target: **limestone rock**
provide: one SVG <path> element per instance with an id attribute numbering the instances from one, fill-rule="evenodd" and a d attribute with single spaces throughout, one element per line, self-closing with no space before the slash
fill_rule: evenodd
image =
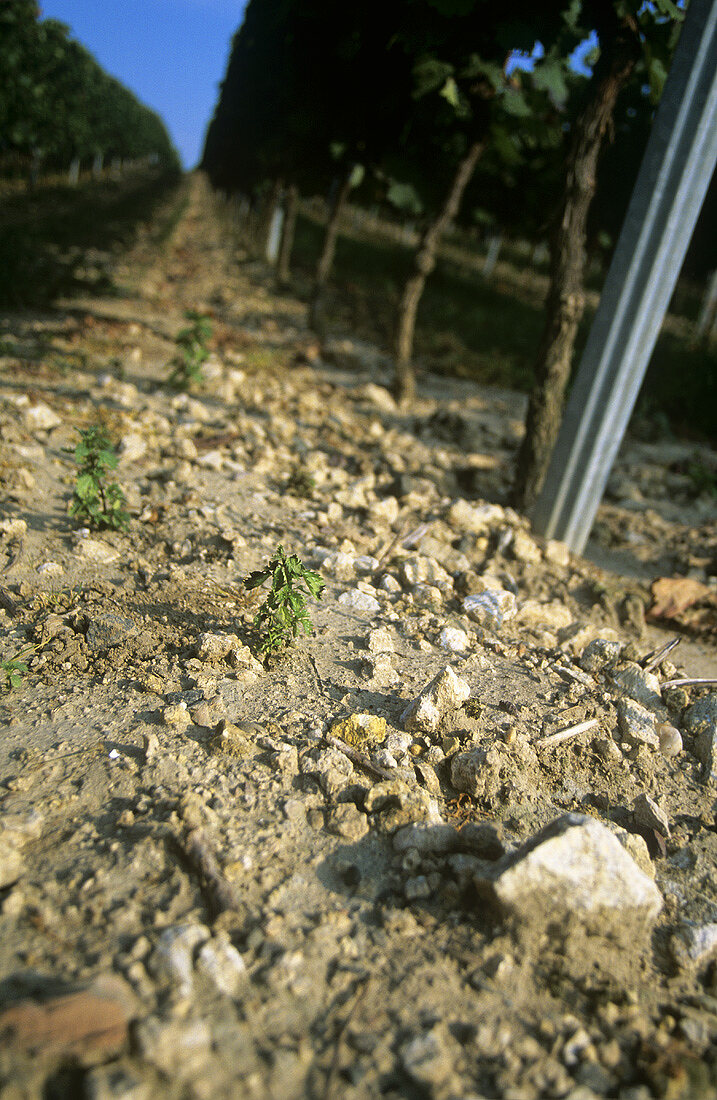
<path id="1" fill-rule="evenodd" d="M 120 449 L 120 460 L 124 463 L 136 462 L 142 459 L 147 453 L 147 442 L 144 436 L 136 432 L 131 432 L 124 435 L 121 440 Z"/>
<path id="2" fill-rule="evenodd" d="M 426 584 L 439 589 L 443 592 L 451 592 L 453 588 L 453 578 L 434 558 L 418 555 L 414 555 L 402 561 L 400 569 L 400 578 L 405 585 L 409 587 Z"/>
<path id="3" fill-rule="evenodd" d="M 443 628 L 438 638 L 438 643 L 441 648 L 457 653 L 465 653 L 469 648 L 470 643 L 467 633 L 461 628 L 448 626 Z"/>
<path id="4" fill-rule="evenodd" d="M 340 594 L 337 601 L 343 606 L 355 611 L 371 614 L 376 614 L 380 609 L 380 604 L 373 596 L 357 588 Z"/>
<path id="5" fill-rule="evenodd" d="M 46 404 L 41 402 L 35 405 L 29 406 L 24 413 L 24 422 L 29 431 L 46 431 L 58 427 L 62 422 L 61 418 Z"/>
<path id="6" fill-rule="evenodd" d="M 330 747 L 321 751 L 316 758 L 306 757 L 302 760 L 301 770 L 308 774 L 316 776 L 323 792 L 329 797 L 335 796 L 347 786 L 353 773 L 353 765 L 346 755 L 337 749 Z"/>
<path id="7" fill-rule="evenodd" d="M 23 847 L 30 841 L 38 838 L 42 832 L 43 820 L 40 814 L 33 810 L 28 813 L 8 813 L 0 817 L 0 851 L 3 855 L 0 859 L 0 889 L 10 885 L 18 880 L 24 869 Z"/>
<path id="8" fill-rule="evenodd" d="M 477 535 L 485 533 L 505 519 L 505 512 L 501 506 L 494 504 L 487 504 L 474 505 L 463 499 L 457 499 L 451 504 L 446 517 L 447 521 L 455 530 Z"/>
<path id="9" fill-rule="evenodd" d="M 667 712 L 662 700 L 660 689 L 660 681 L 654 674 L 647 672 L 638 665 L 631 662 L 613 674 L 612 680 L 615 687 L 619 692 L 642 705 L 660 717 L 667 718 Z"/>
<path id="10" fill-rule="evenodd" d="M 451 759 L 451 782 L 456 789 L 491 803 L 508 784 L 513 791 L 524 791 L 529 796 L 531 770 L 537 763 L 534 749 L 525 735 L 518 734 L 509 746 L 501 740 L 475 745 L 464 751 L 456 753 Z"/>
<path id="11" fill-rule="evenodd" d="M 535 922 L 542 924 L 574 917 L 594 932 L 623 939 L 632 937 L 638 929 L 646 934 L 662 908 L 662 896 L 653 881 L 642 871 L 609 829 L 590 817 L 569 813 L 555 820 L 534 836 L 513 855 L 509 855 L 499 862 L 493 875 L 476 875 L 476 887 L 487 890 L 502 911 L 524 923 Z"/>
<path id="12" fill-rule="evenodd" d="M 161 934 L 151 958 L 151 968 L 158 978 L 167 980 L 183 996 L 190 996 L 193 988 L 194 953 L 196 948 L 207 941 L 210 936 L 208 928 L 200 924 L 185 924 L 166 928 Z"/>
<path id="13" fill-rule="evenodd" d="M 236 997 L 247 982 L 247 971 L 245 962 L 238 950 L 229 942 L 216 937 L 202 944 L 196 956 L 196 972 L 205 975 L 219 992 L 231 997 Z"/>
<path id="14" fill-rule="evenodd" d="M 717 957 L 717 923 L 711 923 L 700 925 L 690 922 L 685 922 L 672 937 L 671 946 L 673 956 L 678 965 L 683 969 L 700 969 L 708 964 L 713 958 Z"/>
<path id="15" fill-rule="evenodd" d="M 394 645 L 392 633 L 387 627 L 383 626 L 371 630 L 367 639 L 367 645 L 369 652 L 374 654 L 379 653 L 390 653 L 394 652 Z"/>
<path id="16" fill-rule="evenodd" d="M 613 664 L 618 659 L 621 649 L 620 642 L 603 638 L 596 638 L 586 645 L 580 657 L 580 666 L 584 671 L 594 674 Z"/>
<path id="17" fill-rule="evenodd" d="M 366 795 L 365 808 L 367 812 L 379 811 L 381 826 L 390 833 L 403 826 L 418 822 L 425 822 L 437 824 L 443 823 L 435 801 L 423 788 L 410 786 L 401 779 L 383 781 L 373 786 Z"/>
<path id="18" fill-rule="evenodd" d="M 683 723 L 685 731 L 694 735 L 695 739 L 693 748 L 695 755 L 702 765 L 704 777 L 717 781 L 717 693 L 711 693 L 690 706 L 685 713 Z"/>
<path id="19" fill-rule="evenodd" d="M 496 630 L 506 622 L 514 618 L 517 612 L 517 605 L 515 595 L 494 582 L 492 587 L 486 586 L 483 591 L 465 597 L 462 604 L 464 612 L 480 625 L 491 630 Z"/>
<path id="20" fill-rule="evenodd" d="M 456 674 L 449 664 L 431 680 L 416 698 L 409 703 L 400 716 L 400 721 L 406 730 L 434 733 L 438 730 L 441 720 L 447 713 L 460 707 L 470 696 L 470 685 Z"/>
<path id="21" fill-rule="evenodd" d="M 541 550 L 533 538 L 520 528 L 515 531 L 511 546 L 511 550 L 514 557 L 518 560 L 530 564 L 538 564 L 542 559 Z"/>
<path id="22" fill-rule="evenodd" d="M 110 564 L 117 561 L 120 556 L 119 551 L 102 540 L 89 538 L 83 538 L 78 545 L 78 552 L 81 558 L 99 564 Z"/>
<path id="23" fill-rule="evenodd" d="M 346 802 L 337 804 L 328 810 L 326 825 L 328 831 L 345 839 L 353 841 L 358 841 L 368 833 L 369 827 L 366 815 L 359 810 L 353 802 Z"/>
<path id="24" fill-rule="evenodd" d="M 632 745 L 643 744 L 655 749 L 659 749 L 659 743 L 654 716 L 641 704 L 629 698 L 620 698 L 617 705 L 618 723 L 623 739 Z"/>
<path id="25" fill-rule="evenodd" d="M 632 810 L 636 826 L 651 830 L 656 830 L 666 837 L 670 837 L 670 825 L 666 814 L 649 795 L 643 792 L 634 799 Z"/>

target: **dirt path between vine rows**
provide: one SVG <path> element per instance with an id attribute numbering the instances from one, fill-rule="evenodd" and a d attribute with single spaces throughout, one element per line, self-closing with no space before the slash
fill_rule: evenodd
<path id="1" fill-rule="evenodd" d="M 194 175 L 178 225 L 161 248 L 149 230 L 126 255 L 86 258 L 112 275 L 115 297 L 64 302 L 52 314 L 8 316 L 0 333 L 0 582 L 7 595 L 1 614 L 0 659 L 17 684 L 0 696 L 0 1098 L 367 1098 L 639 1100 L 717 1096 L 717 696 L 714 687 L 669 682 L 717 675 L 717 506 L 698 478 L 717 469 L 714 451 L 695 443 L 624 444 L 586 558 L 540 540 L 505 502 L 525 405 L 521 395 L 425 375 L 416 407 L 401 413 L 389 394 L 390 364 L 380 350 L 340 333 L 317 345 L 298 297 L 275 294 L 267 272 L 237 246 L 227 210 Z M 315 631 L 262 665 L 253 621 L 262 595 L 241 583 L 281 546 L 323 575 L 327 590 L 309 607 Z M 132 515 L 128 531 L 85 531 L 69 515 L 77 429 L 100 421 L 119 445 L 117 476 Z M 187 396 L 163 384 L 186 307 L 212 314 L 213 334 L 203 384 Z M 650 656 L 674 636 L 683 639 L 669 654 Z"/>

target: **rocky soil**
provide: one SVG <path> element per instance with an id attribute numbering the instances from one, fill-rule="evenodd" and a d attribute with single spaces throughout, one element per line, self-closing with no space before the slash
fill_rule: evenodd
<path id="1" fill-rule="evenodd" d="M 318 346 L 305 326 L 301 294 L 276 296 L 266 271 L 237 249 L 227 211 L 194 176 L 187 206 L 165 246 L 146 233 L 129 255 L 89 255 L 87 265 L 109 270 L 121 293 L 112 298 L 65 302 L 53 313 L 10 317 L 3 323 L 0 392 L 0 581 L 5 589 L 0 661 L 26 656 L 19 683 L 0 698 L 0 1099 L 260 1098 L 621 1099 L 717 1097 L 717 694 L 712 686 L 669 682 L 717 676 L 717 505 L 693 472 L 717 472 L 715 452 L 695 443 L 625 443 L 585 559 L 536 538 L 505 502 L 525 404 L 521 395 L 425 375 L 416 407 L 401 413 L 386 389 L 390 365 L 379 350 L 339 333 Z M 323 575 L 327 591 L 311 609 L 315 632 L 262 664 L 253 620 L 262 595 L 241 583 L 281 545 Z M 132 524 L 127 532 L 83 530 L 68 514 L 78 428 L 101 421 L 116 440 Z M 187 397 L 163 385 L 186 307 L 212 312 L 214 332 L 204 383 Z"/>

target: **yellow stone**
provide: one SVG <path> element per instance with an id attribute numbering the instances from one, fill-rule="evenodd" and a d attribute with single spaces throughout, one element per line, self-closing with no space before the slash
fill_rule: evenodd
<path id="1" fill-rule="evenodd" d="M 358 748 L 382 742 L 385 738 L 387 733 L 387 727 L 385 718 L 365 713 L 358 713 L 336 721 L 332 725 L 329 732 L 349 745 Z"/>

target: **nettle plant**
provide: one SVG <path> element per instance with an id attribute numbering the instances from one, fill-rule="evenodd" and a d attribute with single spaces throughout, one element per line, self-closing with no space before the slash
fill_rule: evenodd
<path id="1" fill-rule="evenodd" d="M 9 692 L 20 687 L 22 683 L 22 676 L 28 672 L 28 667 L 24 659 L 27 655 L 24 651 L 10 658 L 6 659 L 0 661 L 0 688 L 5 691 Z"/>
<path id="2" fill-rule="evenodd" d="M 111 442 L 102 426 L 93 426 L 86 429 L 79 429 L 80 440 L 75 449 L 75 459 L 79 467 L 70 508 L 70 515 L 84 521 L 91 527 L 100 528 L 125 529 L 129 526 L 130 518 L 125 506 L 126 502 L 122 488 L 115 482 L 106 482 L 108 472 L 116 468 L 118 459 Z"/>
<path id="3" fill-rule="evenodd" d="M 193 310 L 186 310 L 184 316 L 189 323 L 175 336 L 176 353 L 172 361 L 172 370 L 168 380 L 170 385 L 179 390 L 188 391 L 192 385 L 202 383 L 202 373 L 201 368 L 209 355 L 207 343 L 211 335 L 211 324 L 208 316 Z"/>
<path id="4" fill-rule="evenodd" d="M 250 573 L 244 582 L 246 589 L 251 590 L 271 581 L 270 589 L 254 620 L 253 626 L 261 635 L 260 653 L 269 657 L 284 648 L 301 630 L 306 634 L 312 633 L 313 625 L 309 617 L 306 601 L 307 595 L 319 600 L 326 585 L 318 573 L 308 570 L 296 555 L 287 556 L 280 544 L 265 569 Z"/>

